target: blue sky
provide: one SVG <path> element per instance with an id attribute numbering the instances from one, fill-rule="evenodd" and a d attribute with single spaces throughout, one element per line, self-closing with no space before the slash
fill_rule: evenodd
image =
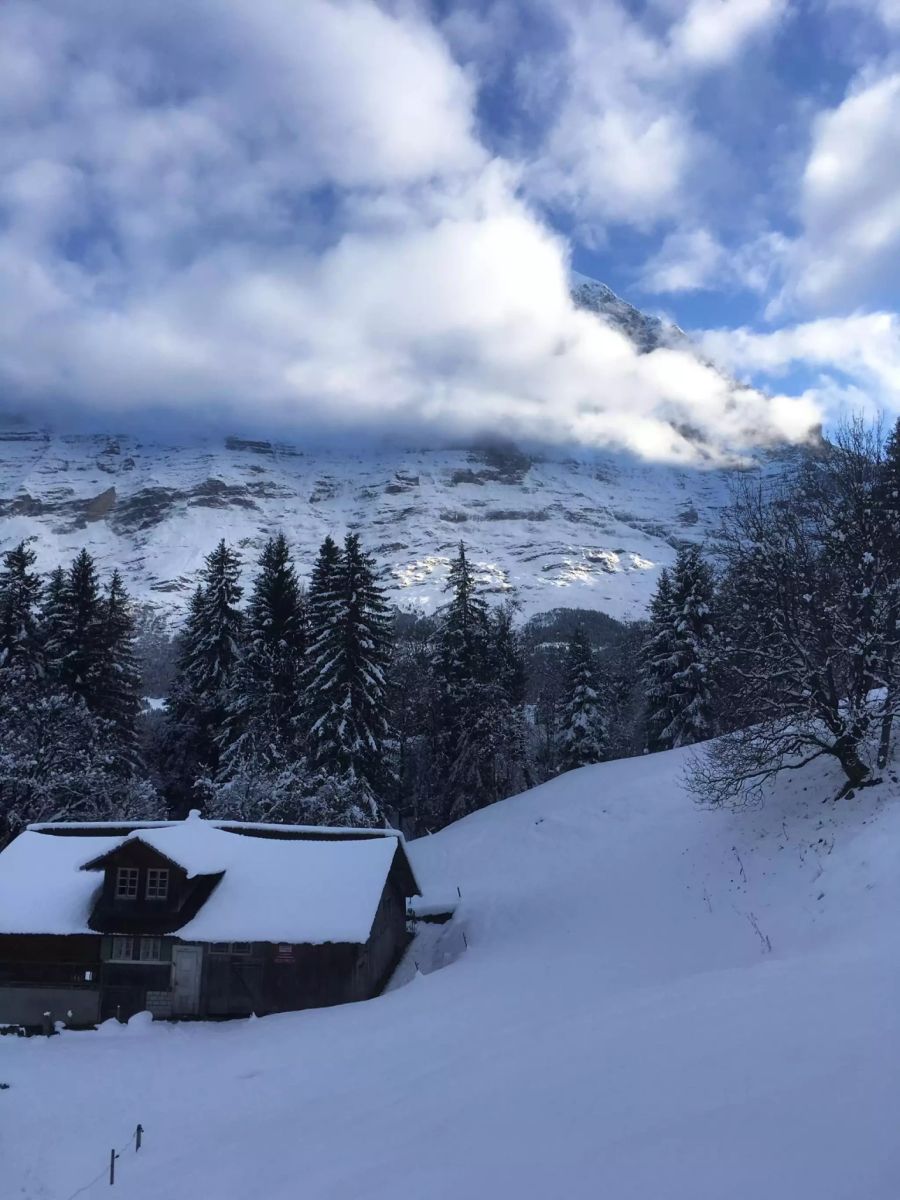
<path id="1" fill-rule="evenodd" d="M 165 0 L 127 6 L 113 0 L 6 0 L 0 11 L 0 383 L 7 408 L 122 424 L 141 419 L 226 428 L 269 426 L 296 436 L 316 429 L 454 435 L 491 431 L 561 443 L 625 446 L 647 456 L 688 461 L 697 451 L 676 430 L 690 424 L 714 449 L 803 436 L 810 424 L 849 408 L 900 410 L 900 0 L 432 0 Z M 720 376 L 679 351 L 644 358 L 571 307 L 566 286 L 568 267 L 603 280 L 634 303 L 677 320 L 725 370 L 758 386 L 736 404 Z"/>

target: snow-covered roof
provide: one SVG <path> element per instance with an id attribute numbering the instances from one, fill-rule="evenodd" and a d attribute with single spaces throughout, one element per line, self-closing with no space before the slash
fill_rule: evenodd
<path id="1" fill-rule="evenodd" d="M 120 836 L 50 833 L 51 826 L 27 829 L 0 854 L 0 933 L 84 934 L 92 932 L 88 923 L 102 881 L 97 871 L 82 869 L 127 842 L 138 839 L 182 866 L 190 876 L 225 874 L 197 913 L 176 934 L 187 941 L 255 941 L 309 943 L 366 942 L 400 839 L 396 836 L 303 840 L 248 835 L 196 818 L 164 825 L 146 825 Z"/>
<path id="2" fill-rule="evenodd" d="M 210 820 L 203 818 L 204 824 L 210 827 L 241 832 L 271 832 L 280 836 L 295 835 L 308 835 L 315 838 L 336 837 L 347 839 L 387 837 L 404 842 L 404 835 L 398 830 L 387 827 L 363 827 L 307 825 L 265 822 L 252 822 L 228 819 L 214 819 Z M 31 823 L 27 827 L 28 831 L 85 833 L 91 831 L 118 835 L 123 831 L 168 828 L 182 823 L 169 819 L 142 821 L 48 822 Z M 188 820 L 198 819 L 199 813 L 193 809 Z"/>

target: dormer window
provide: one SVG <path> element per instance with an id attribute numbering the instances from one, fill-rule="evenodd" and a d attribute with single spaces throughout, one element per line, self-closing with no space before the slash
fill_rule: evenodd
<path id="1" fill-rule="evenodd" d="M 122 867 L 117 869 L 115 894 L 117 899 L 136 899 L 138 894 L 139 869 L 130 867 Z"/>
<path id="2" fill-rule="evenodd" d="M 150 868 L 147 873 L 146 898 L 150 900 L 165 900 L 168 894 L 169 882 L 169 869 L 162 869 Z"/>

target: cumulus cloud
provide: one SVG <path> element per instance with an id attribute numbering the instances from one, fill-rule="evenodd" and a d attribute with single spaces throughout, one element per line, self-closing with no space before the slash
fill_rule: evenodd
<path id="1" fill-rule="evenodd" d="M 781 269 L 791 249 L 788 239 L 774 231 L 766 231 L 735 247 L 726 247 L 707 227 L 678 229 L 665 237 L 658 251 L 647 260 L 639 281 L 641 288 L 646 292 L 670 294 L 708 290 L 741 290 L 763 293 Z"/>
<path id="2" fill-rule="evenodd" d="M 656 22 L 640 21 L 624 3 L 583 4 L 575 0 L 564 0 L 555 7 L 562 46 L 553 50 L 549 63 L 541 58 L 520 68 L 521 75 L 548 73 L 565 83 L 528 179 L 535 193 L 573 212 L 582 224 L 602 228 L 608 223 L 624 223 L 648 230 L 664 219 L 682 220 L 690 211 L 716 149 L 708 131 L 701 128 L 691 102 L 693 89 L 711 71 L 728 66 L 778 23 L 787 10 L 786 0 L 693 0 L 688 4 L 664 4 Z M 533 88 L 539 104 L 546 104 L 547 90 L 539 81 Z"/>
<path id="3" fill-rule="evenodd" d="M 679 58 L 690 64 L 707 68 L 724 66 L 740 53 L 750 41 L 769 30 L 783 18 L 787 10 L 787 0 L 692 0 L 681 19 L 674 26 L 669 39 L 671 48 Z"/>
<path id="4" fill-rule="evenodd" d="M 825 410 L 833 411 L 840 408 L 896 411 L 900 384 L 900 318 L 894 313 L 878 312 L 844 317 L 823 318 L 764 333 L 746 329 L 710 331 L 703 336 L 703 345 L 716 360 L 736 372 L 745 372 L 777 378 L 798 365 L 816 377 L 816 382 L 805 393 L 807 400 Z"/>
<path id="5" fill-rule="evenodd" d="M 895 277 L 900 266 L 900 71 L 873 78 L 863 75 L 839 105 L 818 115 L 813 127 L 812 143 L 801 180 L 800 216 L 803 228 L 795 243 L 788 269 L 788 283 L 773 312 L 792 304 L 822 309 L 835 304 L 852 308 Z"/>
<path id="6" fill-rule="evenodd" d="M 735 390 L 717 371 L 679 350 L 639 356 L 624 337 L 572 306 L 567 283 L 567 248 L 522 200 L 519 168 L 488 153 L 477 134 L 475 84 L 431 24 L 413 7 L 384 9 L 367 0 L 256 0 L 196 0 L 124 7 L 110 0 L 12 2 L 0 9 L 0 45 L 14 67 L 14 86 L 0 74 L 5 103 L 0 141 L 0 306 L 0 382 L 9 400 L 38 409 L 53 405 L 125 416 L 141 410 L 246 427 L 268 422 L 285 430 L 390 428 L 459 434 L 495 431 L 547 441 L 622 445 L 648 456 L 685 462 L 774 438 L 801 438 L 818 415 L 808 401 Z M 654 189 L 636 160 L 622 198 Z M 625 153 L 630 134 L 612 121 L 605 135 Z M 645 153 L 668 139 L 649 123 Z"/>

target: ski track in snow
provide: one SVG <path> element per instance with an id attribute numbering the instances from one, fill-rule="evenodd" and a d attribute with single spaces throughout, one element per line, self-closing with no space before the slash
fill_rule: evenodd
<path id="1" fill-rule="evenodd" d="M 123 1200 L 392 1200 L 399 1190 L 416 1200 L 892 1200 L 900 1194 L 900 1071 L 900 936 L 898 932 L 900 808 L 893 780 L 833 805 L 840 778 L 819 764 L 785 781 L 760 812 L 703 812 L 683 791 L 684 750 L 585 768 L 483 811 L 409 847 L 428 899 L 462 895 L 455 921 L 436 937 L 432 929 L 414 951 L 427 961 L 443 938 L 467 936 L 468 950 L 446 965 L 364 1004 L 216 1025 L 148 1025 L 143 1021 L 48 1039 L 0 1038 L 0 1178 L 1 1200 L 63 1200 L 99 1171 L 140 1121 L 146 1129 L 144 1149 L 121 1159 L 115 1195 Z M 103 1178 L 87 1195 L 107 1194 Z"/>

